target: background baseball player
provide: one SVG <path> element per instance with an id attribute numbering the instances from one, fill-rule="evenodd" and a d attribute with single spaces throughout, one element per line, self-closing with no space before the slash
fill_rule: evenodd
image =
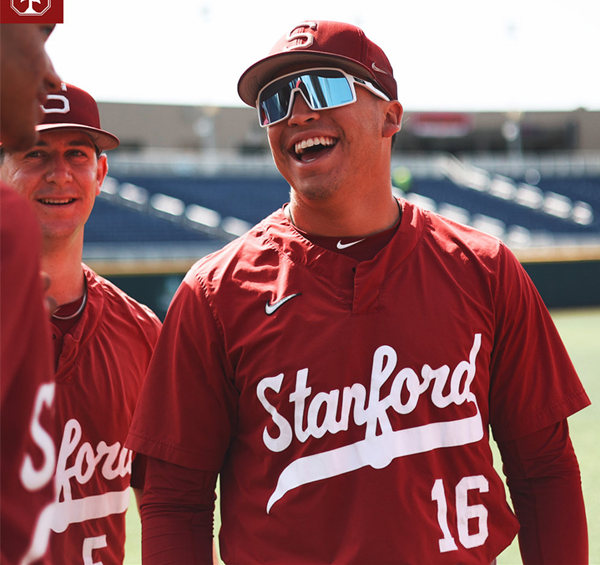
<path id="1" fill-rule="evenodd" d="M 220 472 L 222 524 L 220 534 L 222 557 L 227 563 L 384 563 L 489 564 L 509 545 L 521 525 L 521 546 L 524 563 L 584 563 L 587 559 L 587 536 L 579 473 L 565 418 L 590 403 L 542 301 L 518 261 L 499 240 L 392 197 L 390 178 L 391 138 L 400 130 L 402 113 L 392 68 L 383 51 L 354 26 L 336 22 L 303 22 L 284 35 L 269 54 L 244 72 L 237 86 L 242 100 L 256 107 L 278 169 L 291 186 L 290 203 L 225 248 L 193 265 L 171 304 L 130 431 L 128 446 L 149 456 L 142 509 L 144 560 L 149 564 L 209 562 L 213 487 Z M 517 516 L 508 507 L 501 479 L 494 470 L 489 442 L 491 428 L 500 446 Z"/>
<path id="2" fill-rule="evenodd" d="M 28 563 L 43 557 L 47 548 L 48 532 L 44 527 L 43 514 L 53 500 L 53 478 L 56 456 L 53 440 L 53 405 L 54 389 L 51 364 L 51 343 L 40 273 L 40 236 L 39 227 L 29 204 L 10 187 L 0 180 L 0 383 L 1 387 L 0 456 L 0 561 L 4 564 Z M 45 51 L 45 43 L 53 29 L 54 25 L 18 24 L 0 25 L 0 152 L 6 149 L 15 150 L 30 146 L 36 139 L 35 125 L 41 117 L 40 105 L 48 93 L 58 90 L 60 81 Z M 31 430 L 39 431 L 34 437 Z"/>
<path id="3" fill-rule="evenodd" d="M 107 157 L 101 152 L 118 147 L 119 140 L 101 127 L 96 102 L 88 93 L 71 85 L 63 85 L 62 90 L 46 102 L 37 143 L 25 151 L 7 151 L 0 172 L 1 178 L 10 183 L 31 203 L 42 228 L 43 242 L 42 266 L 52 279 L 50 290 L 59 306 L 51 318 L 55 353 L 57 432 L 56 497 L 50 544 L 53 563 L 88 563 L 121 564 L 124 556 L 125 513 L 129 503 L 132 453 L 123 446 L 140 387 L 160 328 L 160 321 L 148 308 L 139 304 L 81 262 L 85 224 L 107 173 Z"/>

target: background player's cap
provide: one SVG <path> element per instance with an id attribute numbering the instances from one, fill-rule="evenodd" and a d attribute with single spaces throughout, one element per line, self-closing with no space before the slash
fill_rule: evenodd
<path id="1" fill-rule="evenodd" d="M 334 66 L 373 82 L 377 85 L 393 100 L 397 100 L 397 86 L 391 65 L 383 50 L 365 36 L 361 29 L 353 25 L 341 22 L 327 21 L 306 21 L 296 26 L 273 46 L 268 56 L 249 67 L 241 76 L 238 83 L 238 92 L 241 98 L 246 104 L 255 107 L 259 90 L 277 76 L 304 69 L 310 66 Z"/>
<path id="2" fill-rule="evenodd" d="M 97 147 L 102 151 L 113 149 L 119 146 L 119 139 L 111 133 L 101 128 L 98 108 L 96 102 L 92 96 L 83 90 L 72 85 L 63 83 L 61 93 L 48 94 L 46 103 L 42 106 L 44 117 L 41 123 L 36 126 L 38 132 L 59 129 L 77 129 L 85 131 L 93 140 Z"/>

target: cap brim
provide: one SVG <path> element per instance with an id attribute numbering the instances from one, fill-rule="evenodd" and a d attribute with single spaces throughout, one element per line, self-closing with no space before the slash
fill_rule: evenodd
<path id="1" fill-rule="evenodd" d="M 267 57 L 250 66 L 241 76 L 238 82 L 238 94 L 243 101 L 250 106 L 255 107 L 260 89 L 279 75 L 305 68 L 312 65 L 338 67 L 351 73 L 355 73 L 363 78 L 369 78 L 376 81 L 376 77 L 367 67 L 349 58 L 328 53 L 315 51 L 282 52 Z"/>
<path id="2" fill-rule="evenodd" d="M 73 129 L 82 130 L 91 137 L 98 148 L 102 151 L 112 150 L 118 147 L 120 143 L 118 137 L 104 130 L 76 123 L 58 123 L 54 124 L 51 123 L 47 124 L 40 124 L 35 127 L 38 132 L 60 129 Z"/>

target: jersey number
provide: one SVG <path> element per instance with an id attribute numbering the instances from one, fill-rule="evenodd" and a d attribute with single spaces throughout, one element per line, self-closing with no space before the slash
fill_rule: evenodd
<path id="1" fill-rule="evenodd" d="M 455 502 L 458 539 L 464 548 L 473 548 L 483 545 L 488 537 L 488 511 L 482 504 L 468 505 L 468 491 L 475 490 L 481 492 L 489 492 L 489 481 L 482 475 L 462 477 L 456 486 L 455 491 Z M 445 485 L 442 479 L 436 479 L 431 492 L 432 501 L 437 502 L 437 518 L 443 537 L 439 539 L 439 548 L 441 553 L 458 550 L 455 539 L 452 535 L 448 522 L 448 508 Z M 469 533 L 469 520 L 477 520 L 477 527 L 473 533 Z"/>
<path id="2" fill-rule="evenodd" d="M 83 542 L 82 555 L 84 565 L 102 565 L 102 561 L 94 561 L 92 554 L 94 550 L 103 548 L 107 547 L 106 535 L 100 535 L 102 536 L 91 537 L 85 538 Z"/>

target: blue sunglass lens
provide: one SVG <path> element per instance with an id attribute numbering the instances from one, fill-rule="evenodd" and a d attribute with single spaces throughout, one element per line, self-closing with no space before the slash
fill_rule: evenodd
<path id="1" fill-rule="evenodd" d="M 311 108 L 315 110 L 330 108 L 353 102 L 353 91 L 347 78 L 338 71 L 319 70 L 283 78 L 269 86 L 261 93 L 259 101 L 260 118 L 263 125 L 267 125 L 282 119 L 287 115 L 292 96 L 295 89 L 301 90 Z"/>

